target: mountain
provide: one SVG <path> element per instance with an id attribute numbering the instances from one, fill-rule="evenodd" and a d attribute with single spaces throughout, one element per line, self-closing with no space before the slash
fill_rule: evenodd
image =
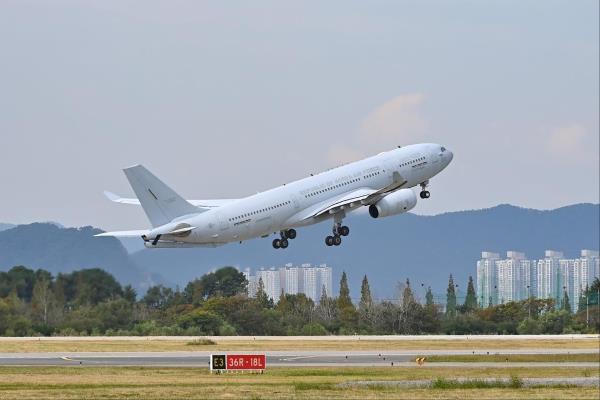
<path id="1" fill-rule="evenodd" d="M 22 265 L 36 269 L 41 268 L 56 274 L 60 272 L 68 272 L 79 269 L 99 267 L 114 275 L 123 284 L 131 284 L 139 291 L 144 291 L 150 285 L 165 281 L 159 275 L 142 271 L 130 258 L 126 250 L 116 238 L 98 238 L 94 237 L 100 230 L 91 227 L 73 228 L 64 228 L 54 223 L 34 223 L 27 225 L 20 225 L 0 232 L 0 270 L 7 270 L 16 265 Z"/>
<path id="2" fill-rule="evenodd" d="M 297 237 L 286 250 L 274 250 L 271 246 L 272 238 L 252 240 L 241 244 L 230 244 L 214 249 L 144 249 L 132 255 L 133 260 L 145 270 L 163 274 L 181 286 L 192 279 L 221 266 L 232 265 L 242 269 L 249 267 L 254 271 L 260 267 L 282 266 L 286 263 L 326 263 L 334 269 L 334 289 L 343 269 L 348 273 L 352 298 L 360 297 L 360 281 L 367 273 L 373 294 L 381 299 L 394 296 L 397 284 L 409 278 L 418 296 L 423 297 L 425 289 L 429 284 L 440 300 L 444 300 L 449 274 L 453 274 L 458 285 L 459 294 L 465 291 L 468 275 L 476 276 L 476 262 L 483 251 L 494 251 L 504 255 L 507 250 L 521 251 L 533 259 L 541 258 L 545 249 L 561 250 L 569 257 L 577 257 L 581 248 L 599 249 L 599 204 L 579 204 L 548 211 L 543 211 L 503 205 L 487 209 L 446 213 L 433 216 L 423 216 L 408 214 L 376 220 L 366 215 L 351 216 L 344 221 L 351 229 L 350 236 L 346 237 L 340 247 L 325 247 L 324 238 L 330 231 L 330 226 L 326 223 L 299 229 Z"/>
<path id="3" fill-rule="evenodd" d="M 0 232 L 5 230 L 14 228 L 15 226 L 16 225 L 5 223 L 0 223 Z"/>

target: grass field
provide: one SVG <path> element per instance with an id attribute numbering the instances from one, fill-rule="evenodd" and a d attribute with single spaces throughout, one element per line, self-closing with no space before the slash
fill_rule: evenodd
<path id="1" fill-rule="evenodd" d="M 516 368 L 504 369 L 484 368 L 468 371 L 468 374 L 455 368 L 338 368 L 279 368 L 268 370 L 264 375 L 254 374 L 210 375 L 207 369 L 189 368 L 95 367 L 0 367 L 0 399 L 67 399 L 84 398 L 105 399 L 128 398 L 158 399 L 167 398 L 204 399 L 260 399 L 283 398 L 310 399 L 395 399 L 399 398 L 416 399 L 538 399 L 557 398 L 598 399 L 598 388 L 555 387 L 533 388 L 489 388 L 485 389 L 445 388 L 398 388 L 381 385 L 358 387 L 345 387 L 338 384 L 356 381 L 386 381 L 430 379 L 482 378 L 537 377 L 581 377 L 598 376 L 598 370 L 590 368 Z"/>
<path id="2" fill-rule="evenodd" d="M 87 352 L 103 351 L 107 352 L 126 351 L 232 351 L 240 350 L 253 351 L 268 350 L 272 351 L 283 350 L 368 350 L 379 351 L 425 349 L 476 349 L 489 350 L 545 348 L 598 349 L 598 339 L 573 340 L 569 339 L 528 339 L 496 340 L 462 339 L 450 341 L 424 340 L 415 341 L 409 340 L 392 340 L 388 341 L 366 340 L 354 341 L 322 340 L 303 341 L 293 340 L 234 340 L 220 341 L 216 339 L 216 345 L 193 345 L 194 341 L 188 339 L 152 340 L 144 337 L 137 340 L 120 340 L 116 337 L 109 340 L 66 340 L 56 341 L 43 339 L 37 340 L 24 340 L 3 338 L 0 342 L 0 352 Z"/>

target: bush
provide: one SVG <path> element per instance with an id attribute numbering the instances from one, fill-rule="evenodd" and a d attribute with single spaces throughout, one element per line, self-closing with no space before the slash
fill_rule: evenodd
<path id="1" fill-rule="evenodd" d="M 312 323 L 310 324 L 304 325 L 301 331 L 301 335 L 308 336 L 323 336 L 328 334 L 327 330 L 320 324 L 318 323 Z"/>

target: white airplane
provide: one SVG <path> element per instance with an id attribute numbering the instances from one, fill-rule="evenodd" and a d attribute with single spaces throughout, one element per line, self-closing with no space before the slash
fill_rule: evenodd
<path id="1" fill-rule="evenodd" d="M 425 199 L 430 197 L 430 192 L 426 190 L 430 179 L 448 166 L 453 157 L 452 152 L 437 144 L 416 144 L 398 148 L 355 162 L 350 163 L 267 191 L 239 199 L 199 200 L 185 200 L 140 164 L 123 170 L 137 198 L 123 198 L 106 191 L 107 198 L 117 203 L 141 205 L 151 224 L 153 229 L 101 233 L 95 236 L 133 237 L 141 236 L 147 248 L 215 247 L 228 243 L 269 236 L 272 232 L 280 235 L 271 242 L 274 248 L 287 248 L 290 240 L 296 238 L 296 228 L 333 219 L 332 235 L 328 235 L 325 240 L 327 246 L 338 246 L 351 230 L 341 223 L 348 212 L 366 206 L 372 218 L 380 218 L 403 213 L 412 209 L 417 203 L 415 192 L 410 188 L 421 185 L 420 198 Z"/>

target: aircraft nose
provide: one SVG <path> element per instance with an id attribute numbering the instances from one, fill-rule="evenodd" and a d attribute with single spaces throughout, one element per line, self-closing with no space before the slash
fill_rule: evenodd
<path id="1" fill-rule="evenodd" d="M 453 158 L 453 152 L 449 150 L 447 150 L 447 156 L 446 154 L 447 160 L 448 165 L 452 160 Z"/>

